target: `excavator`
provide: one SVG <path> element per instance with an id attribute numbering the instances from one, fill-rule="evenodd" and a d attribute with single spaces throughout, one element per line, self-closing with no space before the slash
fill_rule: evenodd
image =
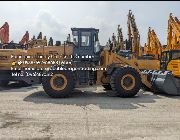
<path id="1" fill-rule="evenodd" d="M 118 31 L 117 40 L 117 44 L 118 50 L 125 50 L 124 39 L 123 38 L 122 27 L 121 29 L 119 24 L 118 26 L 117 33 Z"/>
<path id="2" fill-rule="evenodd" d="M 9 42 L 9 26 L 7 22 L 3 23 L 5 24 L 0 28 L 0 48 L 2 48 L 2 45 Z"/>
<path id="3" fill-rule="evenodd" d="M 148 56 L 152 55 L 151 56 L 156 59 L 160 59 L 161 54 L 162 50 L 162 46 L 154 30 L 149 27 L 148 34 L 148 41 L 147 45 L 146 42 L 144 46 L 144 51 L 143 55 L 145 56 L 150 55 Z"/>
<path id="4" fill-rule="evenodd" d="M 12 41 L 8 43 L 2 45 L 2 49 L 13 49 L 11 50 L 18 49 L 27 49 L 27 45 L 29 40 L 29 34 L 26 30 L 26 32 L 23 36 L 20 42 L 18 43 L 14 43 L 14 41 Z M 2 50 L 0 50 L 0 51 L 4 51 Z"/>
<path id="5" fill-rule="evenodd" d="M 160 64 L 159 61 L 153 58 L 149 55 L 144 56 L 143 54 L 142 56 L 142 47 L 140 45 L 140 35 L 136 24 L 134 15 L 133 15 L 131 10 L 129 10 L 128 17 L 127 25 L 128 29 L 128 38 L 125 42 L 126 46 L 126 50 L 129 50 L 129 53 L 132 54 L 131 57 L 132 59 L 136 59 L 137 63 L 139 68 L 143 70 L 145 69 L 152 70 L 150 69 L 157 70 L 160 68 Z"/>
<path id="6" fill-rule="evenodd" d="M 154 85 L 155 92 L 163 92 L 167 93 L 172 92 L 169 94 L 176 95 L 180 95 L 180 41 L 179 43 L 180 35 L 180 25 L 179 21 L 177 17 L 173 17 L 171 13 L 170 12 L 168 23 L 168 30 L 167 45 L 166 47 L 162 47 L 158 39 L 153 39 L 155 45 L 155 40 L 158 45 L 159 48 L 156 48 L 160 51 L 155 51 L 159 53 L 152 53 L 156 55 L 160 55 L 159 62 L 160 60 L 160 70 L 168 72 L 168 74 L 152 74 L 152 72 L 144 71 L 146 74 L 150 74 L 151 79 L 153 79 L 152 81 L 152 85 Z M 169 91 L 167 88 L 167 87 L 171 87 Z M 149 44 L 147 47 L 150 46 Z"/>
<path id="7" fill-rule="evenodd" d="M 29 34 L 27 30 L 26 32 L 23 36 L 20 42 L 18 43 L 11 43 L 3 44 L 3 49 L 0 49 L 0 76 L 1 74 L 0 86 L 7 86 L 10 80 L 11 81 L 18 81 L 22 86 L 26 86 L 30 85 L 25 82 L 20 78 L 15 78 L 11 76 L 11 66 L 13 65 L 15 58 L 11 56 L 23 56 L 24 54 L 35 55 L 36 55 L 42 52 L 42 48 L 41 50 L 39 46 L 47 46 L 47 42 L 46 38 L 42 39 L 42 32 L 40 32 L 36 40 L 35 35 L 30 41 L 29 38 Z M 21 60 L 20 58 L 19 60 Z"/>
<path id="8" fill-rule="evenodd" d="M 168 38 L 167 47 L 163 48 L 157 36 L 154 31 L 154 30 L 149 29 L 148 36 L 148 43 L 145 49 L 145 55 L 142 55 L 141 51 L 137 48 L 140 48 L 139 45 L 134 45 L 137 49 L 135 49 L 136 55 L 142 57 L 138 57 L 138 65 L 142 72 L 148 75 L 148 78 L 151 83 L 153 87 L 151 90 L 153 89 L 154 92 L 161 92 L 173 95 L 180 95 L 180 81 L 179 77 L 180 73 L 180 62 L 179 58 L 180 54 L 180 41 L 179 43 L 180 37 L 180 23 L 177 17 L 172 18 L 172 14 L 170 14 L 168 22 Z M 133 25 L 134 21 L 134 16 L 132 16 L 131 12 L 129 12 L 128 21 L 132 24 L 128 24 L 129 33 L 133 34 L 133 31 L 137 31 L 137 26 Z M 132 37 L 132 35 L 128 37 L 130 41 L 136 40 L 134 42 L 140 41 L 138 37 L 137 39 L 137 35 Z M 133 47 L 133 42 L 132 44 L 131 42 L 132 46 Z M 149 59 L 151 60 L 147 60 L 147 58 Z M 145 68 L 143 69 L 140 68 Z"/>
<path id="9" fill-rule="evenodd" d="M 14 41 L 9 42 L 9 25 L 6 21 L 5 23 L 0 29 L 0 49 L 19 49 L 17 48 L 21 49 L 22 48 L 23 50 L 23 46 L 28 43 L 29 39 L 29 34 L 27 30 L 25 34 L 26 35 L 24 35 L 19 43 L 18 45 L 18 43 L 14 43 Z"/>
<path id="10" fill-rule="evenodd" d="M 168 23 L 168 33 L 167 44 L 167 48 L 166 46 L 165 50 L 178 49 L 180 48 L 180 23 L 177 17 L 173 17 L 172 14 L 173 13 L 170 13 Z"/>
<path id="11" fill-rule="evenodd" d="M 163 51 L 161 53 L 161 69 L 172 71 L 174 76 L 180 78 L 180 23 L 177 17 L 173 17 L 172 14 L 173 13 L 170 13 L 168 23 L 168 32 L 167 43 L 167 47 L 163 48 Z"/>
<path id="12" fill-rule="evenodd" d="M 26 32 L 19 43 L 19 44 L 24 45 L 26 45 L 28 43 L 29 39 L 29 34 L 27 30 Z"/>
<path id="13" fill-rule="evenodd" d="M 121 56 L 123 56 L 127 58 L 128 58 L 131 53 L 132 55 L 131 50 L 127 50 L 125 44 L 124 37 L 123 39 L 122 27 L 121 29 L 119 24 L 118 26 L 117 31 L 117 40 L 116 49 L 116 53 Z"/>
<path id="14" fill-rule="evenodd" d="M 149 78 L 148 79 L 153 83 L 158 84 L 160 84 L 153 87 L 162 87 L 160 88 L 154 88 L 156 92 L 164 92 L 169 94 L 178 95 L 179 91 L 179 83 L 177 77 L 179 77 L 179 69 L 180 71 L 178 59 L 179 54 L 179 50 L 177 49 L 176 50 L 164 51 L 158 38 L 154 31 L 149 28 L 148 37 L 148 43 L 145 48 L 145 54 L 143 54 L 143 53 L 139 46 L 140 42 L 140 36 L 135 22 L 134 15 L 132 15 L 131 11 L 129 11 L 128 18 L 128 42 L 126 39 L 126 49 L 131 50 L 127 52 L 134 54 L 131 56 L 135 56 L 139 69 L 144 73 L 147 74 Z M 173 82 L 175 83 L 171 85 L 171 89 L 174 89 L 171 94 L 166 88 L 169 83 L 173 83 Z M 169 25 L 173 26 L 172 21 L 173 21 L 171 15 L 169 21 Z M 178 35 L 173 34 L 174 35 L 175 39 L 172 38 L 171 43 L 175 42 L 174 40 L 176 40 Z M 123 50 L 121 55 L 121 53 L 119 54 L 123 57 L 125 53 Z M 178 20 L 176 16 L 174 20 L 177 23 Z M 174 60 L 168 61 L 172 58 L 177 60 Z M 168 29 L 172 29 L 170 30 L 173 31 L 173 29 L 169 27 Z M 153 78 L 158 80 L 152 80 Z M 173 75 L 170 74 L 172 71 Z M 171 35 L 173 33 L 169 34 L 167 35 Z M 175 46 L 176 45 L 171 45 L 171 46 Z M 175 47 L 178 48 L 178 45 Z M 164 74 L 164 73 L 168 73 L 169 74 Z M 179 43 L 178 41 L 175 43 Z M 173 64 L 170 63 L 173 62 Z M 174 56 L 175 58 L 172 57 Z M 159 77 L 161 78 L 156 78 Z M 171 78 L 170 80 L 168 79 Z"/>
<path id="15" fill-rule="evenodd" d="M 128 17 L 127 25 L 128 27 L 128 42 L 129 42 L 126 48 L 130 49 L 131 51 L 136 57 L 141 56 L 140 51 L 140 35 L 136 24 L 134 15 L 133 15 L 131 10 L 129 10 Z"/>

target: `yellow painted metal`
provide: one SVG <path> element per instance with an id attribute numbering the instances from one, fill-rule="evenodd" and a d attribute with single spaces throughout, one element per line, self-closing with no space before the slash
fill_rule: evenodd
<path id="1" fill-rule="evenodd" d="M 134 76 L 131 75 L 131 74 L 127 74 L 125 75 L 120 79 L 120 83 L 122 87 L 126 90 L 132 90 L 135 86 L 136 81 L 135 80 Z M 133 81 L 128 85 L 124 85 L 124 82 L 125 78 L 129 78 Z"/>
<path id="2" fill-rule="evenodd" d="M 56 74 L 52 76 L 50 80 L 50 84 L 53 89 L 57 91 L 60 91 L 66 88 L 67 84 L 67 80 L 66 76 L 65 76 L 62 74 Z M 55 84 L 55 82 L 54 81 L 58 78 L 62 78 L 63 80 L 63 84 L 59 86 Z"/>

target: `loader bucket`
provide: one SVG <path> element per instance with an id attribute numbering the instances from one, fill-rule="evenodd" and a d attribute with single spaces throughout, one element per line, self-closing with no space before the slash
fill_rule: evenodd
<path id="1" fill-rule="evenodd" d="M 151 81 L 153 89 L 155 92 L 164 93 L 171 95 L 180 95 L 180 79 L 176 78 L 171 74 L 173 73 L 170 73 L 166 74 L 156 74 L 152 75 L 152 77 Z"/>

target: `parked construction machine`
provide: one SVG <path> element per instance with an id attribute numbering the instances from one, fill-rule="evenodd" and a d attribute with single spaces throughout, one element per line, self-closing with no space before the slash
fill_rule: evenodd
<path id="1" fill-rule="evenodd" d="M 135 56 L 138 67 L 143 73 L 145 72 L 148 76 L 149 81 L 153 83 L 158 83 L 159 85 L 153 87 L 162 87 L 161 90 L 157 90 L 159 88 L 154 88 L 156 91 L 168 93 L 168 94 L 179 95 L 179 83 L 177 78 L 179 77 L 179 69 L 180 71 L 178 56 L 179 56 L 178 43 L 178 39 L 179 35 L 178 31 L 179 23 L 177 17 L 173 18 L 172 19 L 172 15 L 170 15 L 168 27 L 169 31 L 168 35 L 168 39 L 171 43 L 170 46 L 166 47 L 167 52 L 162 47 L 160 42 L 155 32 L 149 28 L 148 37 L 148 43 L 145 47 L 145 52 L 143 52 L 141 47 L 140 46 L 140 37 L 136 24 L 134 16 L 131 11 L 129 11 L 128 18 L 128 40 L 126 40 L 126 50 L 120 50 L 117 54 L 124 56 L 129 59 L 134 59 L 129 55 Z M 174 89 L 171 94 L 166 88 L 167 84 L 172 83 L 173 80 L 174 84 L 171 87 L 170 89 Z M 171 46 L 176 46 L 176 50 L 172 50 L 173 47 L 169 47 Z M 168 75 L 169 76 L 163 73 L 167 71 Z M 165 76 L 172 78 L 169 81 L 167 77 Z M 162 78 L 157 79 L 157 75 Z M 158 80 L 151 81 L 153 78 Z M 172 45 L 172 44 L 176 42 L 176 45 Z M 172 22 L 176 22 L 176 26 L 175 28 L 175 23 Z M 177 60 L 172 60 L 172 58 L 176 59 Z M 153 74 L 151 73 L 157 73 L 155 74 L 151 75 Z M 150 89 L 146 88 L 144 88 L 148 90 Z M 167 49 L 167 48 L 171 48 L 172 49 Z M 146 87 L 143 85 L 142 83 L 143 87 Z M 171 37 L 172 35 L 174 38 Z M 171 38 L 171 41 L 169 39 Z"/>
<path id="2" fill-rule="evenodd" d="M 159 60 L 161 55 L 162 50 L 162 46 L 154 30 L 149 27 L 148 34 L 148 41 L 147 45 L 145 42 L 143 55 L 146 56 L 151 56 L 156 59 Z"/>
<path id="3" fill-rule="evenodd" d="M 177 17 L 173 17 L 172 14 L 173 13 L 170 13 L 168 23 L 168 34 L 167 43 L 167 47 L 164 49 L 166 50 L 179 49 L 180 47 L 180 22 Z"/>
<path id="4" fill-rule="evenodd" d="M 6 43 L 10 42 L 9 41 L 9 26 L 7 22 L 5 22 L 5 23 L 0 29 L 0 49 L 1 49 L 3 44 Z"/>
<path id="5" fill-rule="evenodd" d="M 125 42 L 125 50 L 119 50 L 117 53 L 122 56 L 126 55 L 125 56 L 130 59 L 135 59 L 134 62 L 135 60 L 138 64 L 139 69 L 143 70 L 146 69 L 151 70 L 151 69 L 155 70 L 159 70 L 160 68 L 160 62 L 154 58 L 150 55 L 143 55 L 142 52 L 142 47 L 140 45 L 140 35 L 136 23 L 134 15 L 133 15 L 131 10 L 129 10 L 128 17 L 127 25 L 128 29 L 128 39 L 125 39 L 127 40 L 122 42 Z"/>
<path id="6" fill-rule="evenodd" d="M 47 46 L 47 42 L 46 38 L 42 39 L 42 33 L 40 32 L 36 40 L 35 35 L 30 41 L 29 38 L 29 34 L 27 30 L 26 32 L 19 43 L 9 43 L 3 44 L 3 49 L 0 49 L 0 86 L 7 86 L 10 81 L 18 81 L 23 86 L 25 86 L 33 84 L 33 82 L 25 82 L 22 77 L 20 77 L 12 76 L 12 70 L 11 72 L 12 65 L 15 65 L 15 57 L 22 56 L 24 56 L 28 54 L 31 55 L 36 55 L 43 52 L 41 46 Z M 19 59 L 22 60 L 26 60 L 23 58 Z M 28 80 L 30 81 L 31 80 L 34 78 L 32 78 Z"/>
<path id="7" fill-rule="evenodd" d="M 29 39 L 29 34 L 27 30 L 26 32 L 22 38 L 19 43 L 14 43 L 14 41 L 10 41 L 9 43 L 9 26 L 8 22 L 3 23 L 5 24 L 0 28 L 0 49 L 25 49 L 22 47 L 28 43 Z"/>
<path id="8" fill-rule="evenodd" d="M 155 91 L 160 91 L 174 95 L 179 95 L 180 93 L 180 41 L 180 23 L 177 17 L 173 17 L 171 13 L 169 16 L 168 25 L 168 32 L 167 43 L 166 47 L 162 47 L 156 35 L 156 39 L 153 39 L 155 45 L 156 42 L 157 48 L 158 51 L 152 53 L 156 55 L 156 54 L 160 55 L 159 59 L 158 59 L 160 62 L 160 70 L 169 72 L 169 74 L 168 75 L 164 74 L 149 74 L 152 76 L 150 76 L 153 80 L 152 84 L 153 83 Z M 148 74 L 147 70 L 145 73 Z M 171 87 L 170 89 L 169 91 L 169 87 Z"/>
<path id="9" fill-rule="evenodd" d="M 131 50 L 132 52 L 136 57 L 141 56 L 140 45 L 140 35 L 136 24 L 134 15 L 133 15 L 131 10 L 129 10 L 128 17 L 127 26 L 128 24 L 128 43 L 126 44 L 126 48 Z"/>
<path id="10" fill-rule="evenodd" d="M 29 34 L 27 30 L 26 32 L 19 43 L 19 44 L 24 45 L 28 44 L 29 38 Z"/>
<path id="11" fill-rule="evenodd" d="M 132 59 L 127 59 L 109 50 L 106 50 L 103 46 L 99 45 L 99 41 L 98 36 L 99 30 L 94 28 L 72 28 L 73 42 L 67 42 L 62 45 L 52 45 L 54 46 L 47 45 L 43 45 L 39 46 L 39 53 L 33 58 L 27 58 L 26 55 L 30 55 L 30 52 L 23 54 L 27 60 L 40 61 L 56 62 L 52 63 L 29 64 L 29 65 L 24 63 L 19 66 L 19 59 L 14 57 L 14 61 L 16 61 L 12 67 L 20 67 L 20 69 L 13 69 L 12 72 L 17 73 L 16 76 L 17 80 L 20 79 L 28 83 L 42 83 L 44 89 L 47 94 L 52 97 L 57 98 L 63 97 L 67 97 L 71 95 L 74 87 L 80 87 L 98 85 L 103 85 L 105 88 L 114 90 L 117 95 L 121 97 L 131 97 L 136 95 L 141 88 L 142 84 L 146 86 L 151 89 L 160 88 L 155 86 L 153 79 L 149 79 L 148 74 L 144 73 L 140 71 L 138 63 Z M 170 94 L 172 92 L 171 86 L 166 86 L 167 90 Z M 65 63 L 58 64 L 57 65 L 56 60 L 60 61 Z M 53 56 L 52 58 L 47 57 L 48 55 Z M 170 75 L 167 72 L 166 75 Z"/>

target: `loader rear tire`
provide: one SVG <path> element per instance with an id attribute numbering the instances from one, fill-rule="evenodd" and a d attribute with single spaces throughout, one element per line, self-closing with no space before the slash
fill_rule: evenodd
<path id="1" fill-rule="evenodd" d="M 110 83 L 113 90 L 117 92 L 117 96 L 124 97 L 132 97 L 136 95 L 140 89 L 141 87 L 141 79 L 140 75 L 134 68 L 130 67 L 122 67 L 124 68 L 119 68 L 114 71 L 111 77 L 111 81 Z"/>
<path id="2" fill-rule="evenodd" d="M 105 89 L 106 90 L 112 90 L 112 88 L 110 84 L 105 84 L 103 85 L 102 85 Z"/>
<path id="3" fill-rule="evenodd" d="M 53 72 L 53 76 L 48 76 L 48 77 L 46 76 L 42 78 L 42 83 L 44 90 L 50 97 L 55 98 L 64 98 L 69 97 L 72 93 L 74 86 L 73 73 L 72 71 L 68 71 L 64 70 L 66 71 L 59 71 Z"/>

